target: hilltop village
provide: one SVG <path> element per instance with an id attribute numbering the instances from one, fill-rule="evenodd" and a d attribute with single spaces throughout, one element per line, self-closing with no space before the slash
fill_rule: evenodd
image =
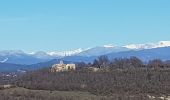
<path id="1" fill-rule="evenodd" d="M 65 63 L 61 60 L 59 64 L 54 64 L 51 69 L 51 72 L 60 72 L 65 71 L 76 70 L 76 65 L 74 64 L 63 64 Z"/>

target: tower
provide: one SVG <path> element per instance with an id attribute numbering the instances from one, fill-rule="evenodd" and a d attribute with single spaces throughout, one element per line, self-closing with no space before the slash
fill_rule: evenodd
<path id="1" fill-rule="evenodd" d="M 63 60 L 60 60 L 60 64 L 64 64 Z"/>

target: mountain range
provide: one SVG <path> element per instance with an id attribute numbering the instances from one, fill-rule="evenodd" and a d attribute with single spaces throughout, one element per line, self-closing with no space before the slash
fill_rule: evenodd
<path id="1" fill-rule="evenodd" d="M 146 61 L 158 58 L 164 60 L 170 60 L 170 52 L 169 54 L 170 48 L 170 41 L 161 41 L 157 43 L 133 44 L 122 46 L 115 46 L 110 44 L 108 45 L 100 46 L 92 48 L 83 49 L 79 49 L 71 51 L 57 52 L 46 52 L 40 51 L 38 52 L 26 53 L 22 51 L 18 50 L 10 50 L 0 51 L 0 70 L 4 69 L 5 71 L 11 69 L 11 70 L 26 69 L 36 69 L 38 68 L 48 66 L 52 66 L 50 65 L 60 62 L 57 60 L 62 59 L 69 62 L 84 62 L 88 63 L 93 61 L 93 60 L 99 56 L 103 55 L 107 55 L 110 59 L 118 58 L 135 56 L 139 58 L 143 61 Z"/>

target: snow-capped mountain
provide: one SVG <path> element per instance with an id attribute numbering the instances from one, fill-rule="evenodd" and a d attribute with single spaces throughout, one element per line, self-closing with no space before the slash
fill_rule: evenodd
<path id="1" fill-rule="evenodd" d="M 69 58 L 69 60 L 72 59 L 77 58 L 74 60 L 81 60 L 78 58 L 82 58 L 81 59 L 82 62 L 84 58 L 85 59 L 87 60 L 91 57 L 95 57 L 103 55 L 106 55 L 111 53 L 115 54 L 116 53 L 130 51 L 135 51 L 144 50 L 153 49 L 157 48 L 170 47 L 170 41 L 162 41 L 155 43 L 137 44 L 131 44 L 123 46 L 116 46 L 111 44 L 102 46 L 92 47 L 94 48 L 80 49 L 82 48 L 78 49 L 69 51 L 57 52 L 56 51 L 50 52 L 45 52 L 41 51 L 37 52 L 26 53 L 20 50 L 8 50 L 0 51 L 0 63 L 5 63 L 22 64 L 26 64 L 26 65 L 38 63 L 46 61 L 49 61 L 53 59 Z"/>
<path id="2" fill-rule="evenodd" d="M 124 46 L 122 47 L 125 47 L 129 49 L 135 49 L 133 50 L 137 49 L 135 50 L 148 49 L 156 48 L 165 47 L 169 47 L 170 45 L 170 41 L 161 41 L 157 43 L 153 43 L 139 44 L 132 44 Z"/>
<path id="3" fill-rule="evenodd" d="M 20 50 L 2 50 L 4 51 L 0 51 L 0 56 L 7 56 L 12 55 L 19 56 L 23 54 L 24 54 L 24 52 Z"/>
<path id="4" fill-rule="evenodd" d="M 66 51 L 58 52 L 47 52 L 47 54 L 54 57 L 58 56 L 61 57 L 68 56 L 72 56 L 80 53 L 88 49 L 84 49 L 80 48 L 75 50 L 70 51 Z"/>
<path id="5" fill-rule="evenodd" d="M 80 48 L 78 49 L 67 51 L 56 51 L 46 52 L 42 51 L 34 52 L 26 53 L 29 54 L 38 58 L 46 58 L 53 57 L 51 58 L 55 57 L 59 57 L 72 56 L 80 53 L 81 52 L 85 51 L 86 50 L 88 49 L 84 49 Z"/>
<path id="6" fill-rule="evenodd" d="M 109 45 L 105 45 L 102 47 L 108 48 L 112 48 L 117 47 L 112 44 L 107 44 Z"/>
<path id="7" fill-rule="evenodd" d="M 50 67 L 52 64 L 57 63 L 58 63 L 61 58 L 66 61 L 77 63 L 75 62 L 87 62 L 85 63 L 93 62 L 98 56 L 105 55 L 109 57 L 109 59 L 120 58 L 125 58 L 133 56 L 137 57 L 146 62 L 153 59 L 170 60 L 170 52 L 169 54 L 170 48 L 170 41 L 161 41 L 157 43 L 133 44 L 122 46 L 115 46 L 110 44 L 108 45 L 100 46 L 92 48 L 84 49 L 79 49 L 71 51 L 57 52 L 45 52 L 41 51 L 37 52 L 26 53 L 22 51 L 18 50 L 12 50 L 0 51 L 0 71 L 13 71 L 25 69 L 36 69 L 44 67 Z"/>
<path id="8" fill-rule="evenodd" d="M 8 58 L 6 58 L 2 60 L 1 59 L 0 63 L 4 63 L 8 61 Z"/>
<path id="9" fill-rule="evenodd" d="M 21 64 L 27 64 L 25 65 L 40 63 L 40 62 L 49 61 L 53 59 L 58 59 L 62 58 L 66 56 L 72 56 L 77 54 L 83 51 L 83 49 L 79 49 L 71 51 L 57 52 L 48 52 L 40 51 L 36 52 L 26 53 L 20 50 L 8 50 L 0 51 L 0 63 L 6 63 Z"/>
<path id="10" fill-rule="evenodd" d="M 43 51 L 40 51 L 36 52 L 29 53 L 27 54 L 36 58 L 45 59 L 51 59 L 52 57 L 50 55 Z"/>
<path id="11" fill-rule="evenodd" d="M 46 59 L 38 58 L 32 55 L 26 53 L 20 50 L 3 50 L 5 51 L 0 51 L 0 63 L 6 63 L 21 64 L 32 64 L 41 62 L 50 60 L 48 59 Z"/>
<path id="12" fill-rule="evenodd" d="M 111 44 L 102 46 L 95 47 L 81 52 L 78 54 L 76 55 L 83 56 L 96 56 L 105 55 L 109 53 L 114 53 L 126 51 L 131 51 L 131 50 L 135 51 L 147 49 L 159 48 L 164 47 L 169 47 L 170 45 L 170 41 L 161 41 L 157 43 L 153 43 L 139 44 L 131 44 L 123 46 L 115 46 Z"/>
<path id="13" fill-rule="evenodd" d="M 100 46 L 89 49 L 85 51 L 81 52 L 78 54 L 76 55 L 81 56 L 88 56 L 86 57 L 94 56 L 98 56 L 103 55 L 114 52 L 119 52 L 131 50 L 125 47 L 114 46 L 110 44 L 108 45 Z"/>
<path id="14" fill-rule="evenodd" d="M 170 55 L 169 50 L 170 52 L 170 48 L 169 46 L 167 47 L 163 47 L 148 49 L 140 50 L 132 51 L 128 51 L 116 53 L 112 53 L 105 55 L 107 56 L 111 59 L 120 58 L 128 58 L 134 56 L 142 60 L 142 61 L 147 62 L 150 60 L 156 59 L 160 59 L 164 61 L 169 60 L 170 60 Z"/>

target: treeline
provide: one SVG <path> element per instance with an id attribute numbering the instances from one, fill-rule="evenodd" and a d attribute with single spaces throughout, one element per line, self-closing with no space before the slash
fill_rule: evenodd
<path id="1" fill-rule="evenodd" d="M 141 60 L 135 57 L 120 59 L 114 59 L 113 61 L 109 61 L 107 57 L 106 56 L 102 56 L 97 59 L 91 64 L 79 63 L 78 66 L 79 68 L 75 71 L 52 73 L 51 73 L 48 68 L 43 69 L 36 71 L 30 72 L 15 81 L 14 84 L 20 87 L 23 87 L 29 89 L 42 90 L 46 90 L 55 91 L 53 90 L 62 91 L 86 91 L 92 93 L 96 95 L 110 96 L 122 94 L 130 96 L 135 95 L 143 95 L 141 96 L 145 97 L 148 95 L 154 95 L 159 96 L 166 95 L 170 95 L 170 75 L 169 64 L 157 59 L 155 60 L 149 61 L 147 64 L 142 62 Z M 95 67 L 100 68 L 100 70 L 96 72 L 85 70 L 83 69 L 88 69 L 88 67 Z"/>
<path id="2" fill-rule="evenodd" d="M 87 64 L 83 62 L 81 62 L 77 64 L 78 68 L 87 67 L 93 67 L 102 68 L 117 69 L 128 69 L 139 68 L 137 69 L 142 68 L 146 68 L 144 69 L 149 68 L 155 69 L 160 68 L 170 68 L 170 61 L 163 61 L 159 59 L 149 60 L 151 61 L 146 62 L 142 62 L 139 58 L 135 57 L 125 58 L 118 58 L 111 60 L 109 60 L 107 56 L 102 56 L 98 57 L 97 59 L 95 59 L 93 63 L 89 63 Z"/>

